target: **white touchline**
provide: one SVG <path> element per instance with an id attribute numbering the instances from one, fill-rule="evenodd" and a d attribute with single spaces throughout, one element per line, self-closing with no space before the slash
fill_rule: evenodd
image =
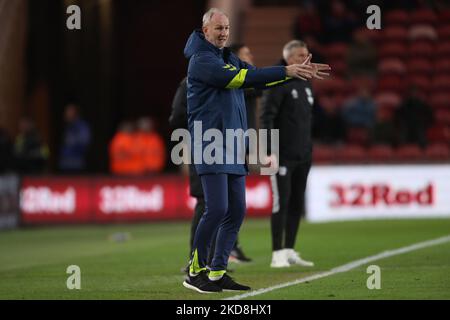
<path id="1" fill-rule="evenodd" d="M 450 242 L 450 235 L 443 237 L 418 243 L 397 249 L 385 251 L 378 254 L 354 261 L 327 271 L 323 272 L 303 278 L 266 288 L 259 289 L 245 294 L 225 298 L 222 300 L 238 300 L 263 294 L 268 292 L 306 282 L 311 281 L 340 273 L 346 272 L 369 263 L 374 261 L 406 253 L 420 249 L 449 242 Z"/>

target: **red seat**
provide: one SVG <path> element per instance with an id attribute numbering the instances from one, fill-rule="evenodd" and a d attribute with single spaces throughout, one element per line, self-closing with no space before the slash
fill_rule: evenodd
<path id="1" fill-rule="evenodd" d="M 409 50 L 409 55 L 414 58 L 419 57 L 425 57 L 423 58 L 431 57 L 433 56 L 435 51 L 435 47 L 431 44 L 427 42 L 421 41 L 419 42 L 415 42 L 411 43 Z"/>
<path id="2" fill-rule="evenodd" d="M 370 134 L 369 129 L 360 127 L 349 127 L 347 128 L 346 137 L 346 141 L 351 145 L 361 145 L 359 146 L 367 145 L 369 140 Z"/>
<path id="3" fill-rule="evenodd" d="M 446 144 L 441 143 L 437 143 L 431 145 L 426 148 L 425 152 L 425 156 L 427 160 L 432 161 L 449 161 L 450 159 L 450 149 L 448 145 Z"/>
<path id="4" fill-rule="evenodd" d="M 448 25 L 448 24 L 450 20 L 450 9 L 442 9 L 438 14 L 439 21 L 440 25 Z"/>
<path id="5" fill-rule="evenodd" d="M 398 94 L 394 92 L 381 92 L 376 95 L 374 99 L 379 108 L 395 109 L 396 108 L 400 105 L 401 101 L 401 96 Z"/>
<path id="6" fill-rule="evenodd" d="M 387 27 L 383 29 L 383 35 L 382 37 L 383 41 L 401 41 L 405 42 L 409 39 L 408 38 L 409 33 L 407 28 L 403 26 L 387 26 Z"/>
<path id="7" fill-rule="evenodd" d="M 394 10 L 390 11 L 385 14 L 384 21 L 386 25 L 408 25 L 409 23 L 409 15 L 407 11 L 401 10 Z"/>
<path id="8" fill-rule="evenodd" d="M 434 109 L 443 108 L 450 108 L 450 94 L 448 91 L 444 90 L 441 92 L 437 92 L 434 94 L 430 96 L 429 102 L 430 106 Z"/>
<path id="9" fill-rule="evenodd" d="M 429 25 L 415 25 L 409 28 L 408 35 L 409 39 L 413 41 L 418 40 L 424 40 L 433 41 L 437 40 L 438 36 L 437 32 L 433 26 Z"/>
<path id="10" fill-rule="evenodd" d="M 444 143 L 448 144 L 450 140 L 450 128 L 446 126 L 435 126 L 427 130 L 427 137 L 429 142 L 436 143 Z"/>
<path id="11" fill-rule="evenodd" d="M 450 57 L 446 58 L 441 58 L 435 61 L 434 66 L 434 73 L 437 74 L 450 74 Z"/>
<path id="12" fill-rule="evenodd" d="M 422 151 L 419 146 L 412 144 L 407 144 L 398 147 L 395 152 L 395 157 L 397 161 L 403 162 L 407 162 L 411 161 L 416 162 L 422 160 L 423 160 L 424 156 Z"/>
<path id="13" fill-rule="evenodd" d="M 450 109 L 446 108 L 440 108 L 436 110 L 435 109 L 434 113 L 435 123 L 439 125 L 450 126 Z"/>
<path id="14" fill-rule="evenodd" d="M 424 75 L 413 75 L 408 78 L 408 83 L 409 85 L 413 85 L 419 89 L 419 91 L 426 92 L 427 92 L 430 90 L 431 86 L 432 85 L 429 77 Z"/>
<path id="15" fill-rule="evenodd" d="M 407 65 L 407 69 L 409 74 L 429 74 L 433 72 L 434 71 L 433 66 L 429 59 L 423 58 L 411 58 L 410 60 L 409 58 Z"/>
<path id="16" fill-rule="evenodd" d="M 330 60 L 329 65 L 332 66 L 332 72 L 334 76 L 342 77 L 346 75 L 347 71 L 347 64 L 345 59 L 339 59 L 337 60 Z"/>
<path id="17" fill-rule="evenodd" d="M 313 161 L 314 163 L 323 164 L 328 164 L 334 162 L 336 155 L 335 149 L 333 147 L 325 145 L 315 145 L 313 149 Z"/>
<path id="18" fill-rule="evenodd" d="M 447 24 L 443 25 L 440 26 L 437 30 L 437 31 L 439 38 L 440 41 L 445 41 L 450 40 L 450 25 L 448 25 L 448 21 L 447 20 Z"/>
<path id="19" fill-rule="evenodd" d="M 368 151 L 368 156 L 370 161 L 373 162 L 389 162 L 393 161 L 394 155 L 394 151 L 392 147 L 388 145 L 375 145 L 371 147 L 370 147 Z"/>
<path id="20" fill-rule="evenodd" d="M 390 42 L 388 43 L 382 44 L 379 50 L 378 49 L 378 54 L 381 59 L 386 58 L 399 58 L 401 59 L 406 56 L 406 55 L 408 51 L 408 47 L 404 44 L 402 43 Z"/>
<path id="21" fill-rule="evenodd" d="M 442 42 L 437 45 L 436 54 L 438 57 L 443 58 L 448 58 L 450 55 L 450 41 L 446 41 L 448 42 Z"/>
<path id="22" fill-rule="evenodd" d="M 364 148 L 358 145 L 346 145 L 339 147 L 336 151 L 336 157 L 339 162 L 344 163 L 359 163 L 366 162 L 367 160 L 367 154 Z"/>
<path id="23" fill-rule="evenodd" d="M 382 76 L 378 79 L 377 90 L 380 91 L 392 91 L 398 93 L 399 93 L 403 94 L 406 88 L 406 83 L 402 77 L 395 75 L 385 75 L 387 76 Z"/>
<path id="24" fill-rule="evenodd" d="M 446 91 L 450 91 L 450 75 L 444 74 L 442 75 L 438 75 L 434 77 L 433 76 L 432 84 L 432 88 L 434 92 L 448 90 Z"/>
<path id="25" fill-rule="evenodd" d="M 366 26 L 358 28 L 354 31 L 354 34 L 357 33 L 361 35 L 365 38 L 370 40 L 371 42 L 375 44 L 379 42 L 382 38 L 382 33 L 378 31 L 380 30 L 375 29 L 373 30 L 369 29 Z"/>
<path id="26" fill-rule="evenodd" d="M 328 61 L 332 60 L 341 59 L 345 59 L 347 55 L 348 47 L 348 45 L 344 43 L 334 43 L 332 44 L 327 46 L 324 52 L 325 56 L 327 57 Z"/>
<path id="27" fill-rule="evenodd" d="M 393 74 L 391 73 L 400 74 L 404 74 L 406 71 L 406 67 L 402 60 L 394 58 L 388 58 L 380 61 L 378 65 L 378 71 L 382 74 Z"/>
<path id="28" fill-rule="evenodd" d="M 438 18 L 436 14 L 433 10 L 429 9 L 418 9 L 420 10 L 413 11 L 410 15 L 410 21 L 411 25 L 418 24 L 430 24 L 434 25 L 438 23 Z"/>

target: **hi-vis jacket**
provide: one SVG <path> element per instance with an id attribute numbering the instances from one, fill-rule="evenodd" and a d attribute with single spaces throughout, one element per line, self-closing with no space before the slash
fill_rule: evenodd
<path id="1" fill-rule="evenodd" d="M 263 68 L 257 68 L 242 61 L 227 48 L 219 49 L 206 40 L 202 31 L 196 30 L 190 35 L 184 50 L 185 56 L 189 59 L 187 87 L 188 125 L 192 140 L 192 155 L 199 150 L 203 151 L 214 142 L 197 136 L 194 132 L 194 121 L 201 121 L 202 134 L 209 129 L 218 129 L 223 135 L 222 151 L 223 161 L 219 163 L 206 164 L 203 158 L 200 164 L 196 164 L 197 174 L 213 174 L 222 173 L 242 175 L 247 174 L 247 165 L 237 163 L 237 145 L 231 146 L 226 144 L 226 130 L 231 129 L 235 130 L 240 129 L 247 131 L 246 111 L 243 88 L 253 87 L 258 88 L 268 88 L 287 80 L 285 66 L 278 66 Z M 227 150 L 230 154 L 231 147 L 233 147 L 233 163 L 227 163 L 226 158 Z M 192 161 L 196 160 L 194 155 Z"/>

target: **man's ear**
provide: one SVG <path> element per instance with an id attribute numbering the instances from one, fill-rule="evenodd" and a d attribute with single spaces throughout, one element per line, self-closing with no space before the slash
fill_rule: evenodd
<path id="1" fill-rule="evenodd" d="M 203 26 L 202 29 L 203 33 L 206 34 L 208 26 L 207 28 L 207 26 Z"/>

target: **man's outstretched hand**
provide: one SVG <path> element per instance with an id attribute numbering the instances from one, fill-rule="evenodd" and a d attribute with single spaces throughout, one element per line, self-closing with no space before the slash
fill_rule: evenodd
<path id="1" fill-rule="evenodd" d="M 331 71 L 331 67 L 327 64 L 311 63 L 312 55 L 313 54 L 309 54 L 308 58 L 302 63 L 311 66 L 313 70 L 313 78 L 315 78 L 321 80 L 330 75 L 331 74 L 327 71 Z"/>
<path id="2" fill-rule="evenodd" d="M 332 68 L 327 64 L 311 63 L 312 55 L 313 54 L 309 54 L 306 60 L 301 64 L 293 64 L 286 67 L 286 72 L 287 76 L 295 78 L 299 78 L 303 80 L 307 80 L 313 78 L 319 79 L 321 80 L 330 75 L 328 71 Z"/>

